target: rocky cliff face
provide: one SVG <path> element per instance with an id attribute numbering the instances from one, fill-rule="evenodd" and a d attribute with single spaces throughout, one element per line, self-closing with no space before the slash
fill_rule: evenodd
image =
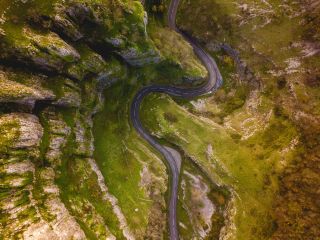
<path id="1" fill-rule="evenodd" d="M 185 68 L 168 59 L 147 35 L 147 16 L 141 4 L 136 1 L 66 1 L 54 0 L 46 1 L 38 0 L 15 1 L 5 0 L 0 2 L 0 160 L 0 239 L 162 239 L 166 231 L 165 196 L 167 177 L 164 166 L 159 158 L 135 135 L 140 150 L 135 146 L 130 150 L 137 158 L 131 172 L 131 191 L 135 192 L 135 197 L 122 191 L 120 195 L 114 187 L 110 191 L 106 180 L 106 173 L 114 165 L 97 164 L 95 153 L 95 137 L 93 133 L 93 116 L 102 110 L 112 106 L 112 101 L 130 100 L 131 94 L 120 96 L 105 95 L 104 90 L 115 84 L 119 86 L 132 84 L 132 89 L 146 82 L 143 77 L 141 81 L 138 76 L 147 76 L 147 71 L 157 71 L 155 63 L 160 64 L 165 63 L 165 67 L 183 73 L 175 83 L 183 82 L 189 75 Z M 192 73 L 192 81 L 197 81 L 206 75 L 204 68 L 196 74 Z M 104 141 L 112 139 L 113 135 L 99 137 Z M 107 115 L 103 115 L 102 122 L 113 119 Z M 129 119 L 123 116 L 123 121 L 128 125 Z M 136 208 L 130 200 L 139 202 Z M 107 155 L 107 160 L 112 160 L 113 155 Z M 155 81 L 157 76 L 152 76 L 150 81 Z M 183 46 L 187 45 L 183 40 L 179 40 Z M 118 184 L 116 175 L 113 183 Z M 195 58 L 189 46 L 188 51 Z M 122 134 L 116 133 L 118 139 Z M 118 155 L 123 152 L 120 148 Z"/>

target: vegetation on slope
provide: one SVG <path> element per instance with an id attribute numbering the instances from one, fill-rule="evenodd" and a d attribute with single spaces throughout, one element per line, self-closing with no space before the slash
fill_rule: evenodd
<path id="1" fill-rule="evenodd" d="M 217 179 L 222 178 L 222 182 L 232 187 L 237 186 L 234 190 L 240 199 L 236 207 L 237 211 L 234 222 L 237 229 L 234 236 L 238 239 L 281 239 L 285 238 L 296 239 L 315 239 L 319 234 L 317 193 L 319 173 L 317 165 L 318 161 L 319 125 L 319 83 L 319 49 L 317 28 L 319 1 L 288 2 L 270 1 L 208 1 L 182 1 L 178 19 L 179 27 L 199 40 L 217 59 L 225 80 L 223 88 L 217 91 L 214 97 L 194 101 L 191 105 L 177 99 L 184 108 L 177 117 L 177 104 L 162 97 L 153 97 L 145 102 L 147 109 L 153 109 L 155 116 L 153 120 L 146 120 L 147 125 L 160 137 L 164 137 L 174 143 L 184 147 L 189 154 L 207 170 L 211 166 L 204 155 L 213 139 L 222 137 L 212 145 L 217 155 L 226 152 L 226 157 L 216 162 L 223 162 L 230 175 L 216 168 L 209 171 Z M 223 128 L 231 142 L 226 143 L 220 132 L 209 134 L 211 138 L 206 140 L 209 128 Z M 200 125 L 199 120 L 214 126 L 197 127 L 185 119 L 191 118 Z M 257 205 L 249 199 L 258 200 Z M 171 105 L 176 106 L 168 113 Z M 201 140 L 195 136 L 201 134 Z M 193 145 L 198 141 L 199 145 Z"/>
<path id="2" fill-rule="evenodd" d="M 135 132 L 128 116 L 131 99 L 141 86 L 153 83 L 196 85 L 201 83 L 206 72 L 192 52 L 191 48 L 179 35 L 163 26 L 167 1 L 146 1 L 151 23 L 147 26 L 147 19 L 142 5 L 138 1 L 54 0 L 13 1 L 5 0 L 0 2 L 0 44 L 3 50 L 0 54 L 1 71 L 0 76 L 0 172 L 1 176 L 0 187 L 0 238 L 32 238 L 40 233 L 51 239 L 59 239 L 62 232 L 65 238 L 88 239 L 111 238 L 162 239 L 166 237 L 166 194 L 168 178 L 160 158 Z M 178 23 L 181 28 L 199 40 L 217 60 L 225 81 L 223 87 L 212 96 L 188 102 L 161 95 L 152 95 L 145 99 L 142 114 L 146 126 L 166 145 L 172 145 L 184 154 L 179 199 L 179 223 L 181 238 L 226 239 L 284 239 L 313 239 L 319 235 L 318 212 L 319 156 L 319 50 L 318 13 L 311 8 L 319 9 L 318 1 L 305 2 L 253 1 L 187 0 L 181 2 Z"/>
<path id="3" fill-rule="evenodd" d="M 50 1 L 1 1 L 0 6 L 0 43 L 3 50 L 0 55 L 1 72 L 0 77 L 0 119 L 13 119 L 1 125 L 1 183 L 1 219 L 0 238 L 34 238 L 39 235 L 52 239 L 68 238 L 81 239 L 123 239 L 163 239 L 166 235 L 166 197 L 167 175 L 163 164 L 159 158 L 135 132 L 131 127 L 127 116 L 131 98 L 142 85 L 154 82 L 179 84 L 186 83 L 199 84 L 206 72 L 196 59 L 189 45 L 180 37 L 164 28 L 159 29 L 167 33 L 166 37 L 173 37 L 185 54 L 190 57 L 190 63 L 178 52 L 172 52 L 164 45 L 154 43 L 147 33 L 146 16 L 142 5 L 136 1 L 67 1 L 54 0 Z M 22 145 L 29 141 L 27 135 L 32 135 L 38 133 L 31 145 Z M 21 143 L 16 150 L 15 142 Z M 152 26 L 155 33 L 158 26 Z M 13 132 L 18 134 L 12 140 Z M 15 112 L 29 113 L 21 115 Z"/>

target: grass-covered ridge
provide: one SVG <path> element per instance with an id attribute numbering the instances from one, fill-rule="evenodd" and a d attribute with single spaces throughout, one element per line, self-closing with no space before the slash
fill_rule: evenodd
<path id="1" fill-rule="evenodd" d="M 204 79 L 207 73 L 205 68 L 197 58 L 193 52 L 192 47 L 184 40 L 182 36 L 172 30 L 168 28 L 156 25 L 154 21 L 148 29 L 150 33 L 151 38 L 157 47 L 164 56 L 166 60 L 178 66 L 185 74 L 184 78 L 188 78 L 190 83 L 194 83 L 199 84 L 199 80 Z"/>

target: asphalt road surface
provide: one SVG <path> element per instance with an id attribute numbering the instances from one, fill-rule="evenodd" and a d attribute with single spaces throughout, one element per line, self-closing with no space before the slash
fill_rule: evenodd
<path id="1" fill-rule="evenodd" d="M 222 85 L 222 77 L 216 64 L 212 57 L 207 53 L 193 40 L 177 29 L 176 24 L 176 15 L 179 3 L 179 0 L 172 0 L 169 7 L 168 14 L 168 22 L 171 29 L 183 35 L 192 47 L 195 53 L 206 68 L 208 72 L 208 80 L 204 85 L 194 88 L 180 88 L 172 86 L 158 85 L 152 85 L 142 88 L 135 96 L 132 103 L 130 111 L 130 115 L 132 123 L 139 135 L 143 138 L 158 151 L 162 154 L 167 163 L 170 172 L 171 180 L 168 221 L 170 240 L 178 240 L 179 238 L 177 219 L 177 212 L 176 212 L 178 196 L 179 170 L 173 155 L 166 147 L 158 143 L 154 137 L 142 126 L 140 119 L 139 113 L 141 102 L 145 96 L 151 93 L 164 93 L 171 96 L 190 99 L 212 93 Z"/>

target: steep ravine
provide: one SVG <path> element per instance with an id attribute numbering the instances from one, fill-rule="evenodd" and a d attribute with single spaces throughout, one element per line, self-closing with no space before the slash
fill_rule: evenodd
<path id="1" fill-rule="evenodd" d="M 31 0 L 23 1 L 13 1 L 5 0 L 0 3 L 0 107 L 0 175 L 0 239 L 162 239 L 167 236 L 166 213 L 166 196 L 168 177 L 160 157 L 136 134 L 129 124 L 128 109 L 132 97 L 141 86 L 151 82 L 194 85 L 201 83 L 207 72 L 194 55 L 191 46 L 175 33 L 163 26 L 153 25 L 150 29 L 150 38 L 147 32 L 147 17 L 142 5 L 134 1 L 64 1 L 60 0 L 44 1 Z M 173 39 L 176 44 L 175 49 L 166 48 L 166 43 L 172 44 Z"/>
<path id="2" fill-rule="evenodd" d="M 130 106 L 135 94 L 145 85 L 160 84 L 194 87 L 204 82 L 207 72 L 193 52 L 191 46 L 178 34 L 168 28 L 166 21 L 167 0 L 145 0 L 146 8 L 138 1 L 114 0 L 0 0 L 0 239 L 156 239 L 167 239 L 168 233 L 167 216 L 169 176 L 161 156 L 140 137 L 130 123 Z M 178 28 L 194 38 L 216 59 L 224 79 L 224 84 L 214 95 L 196 99 L 190 102 L 160 94 L 152 94 L 145 98 L 141 110 L 143 125 L 164 145 L 172 146 L 182 154 L 182 163 L 178 204 L 178 218 L 180 239 L 262 240 L 267 239 L 313 240 L 319 238 L 319 175 L 319 122 L 320 97 L 319 84 L 319 5 L 319 0 L 278 1 L 274 0 L 263 1 L 251 0 L 232 1 L 214 0 L 181 0 L 177 18 Z"/>

